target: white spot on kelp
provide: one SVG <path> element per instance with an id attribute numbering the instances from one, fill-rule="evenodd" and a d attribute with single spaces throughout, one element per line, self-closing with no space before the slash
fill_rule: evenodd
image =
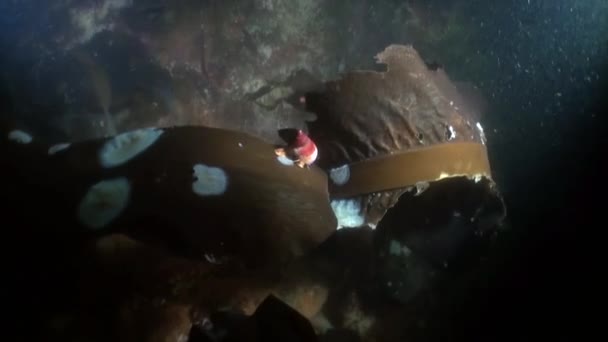
<path id="1" fill-rule="evenodd" d="M 193 166 L 194 180 L 192 186 L 193 192 L 200 196 L 206 196 L 221 195 L 226 191 L 228 184 L 228 176 L 222 168 L 208 166 L 203 164 L 197 164 Z"/>
<path id="2" fill-rule="evenodd" d="M 343 185 L 347 183 L 350 177 L 350 170 L 349 165 L 345 164 L 345 165 L 332 169 L 329 172 L 330 177 L 333 182 L 337 185 Z"/>
<path id="3" fill-rule="evenodd" d="M 208 253 L 204 254 L 204 259 L 205 257 L 206 261 L 212 264 L 221 264 L 222 262 L 212 254 Z"/>
<path id="4" fill-rule="evenodd" d="M 283 155 L 279 155 L 278 157 L 277 155 L 277 160 L 282 164 L 287 166 L 291 166 L 294 165 L 294 161 Z"/>
<path id="5" fill-rule="evenodd" d="M 78 208 L 78 217 L 80 222 L 87 227 L 91 229 L 100 229 L 107 225 L 119 216 L 126 207 L 129 201 L 130 193 L 130 184 L 127 178 L 122 177 L 101 181 L 93 185 L 84 196 Z"/>
<path id="6" fill-rule="evenodd" d="M 99 161 L 102 166 L 106 168 L 115 167 L 127 162 L 144 151 L 157 141 L 164 131 L 158 128 L 144 128 L 133 131 L 122 133 L 105 142 L 99 154 Z"/>
<path id="7" fill-rule="evenodd" d="M 69 143 L 60 143 L 52 146 L 48 149 L 48 153 L 49 155 L 53 155 L 57 153 L 70 147 L 71 144 Z"/>
<path id="8" fill-rule="evenodd" d="M 32 142 L 33 141 L 33 137 L 29 134 L 21 130 L 12 130 L 8 135 L 8 139 L 15 142 L 22 144 L 28 144 Z"/>

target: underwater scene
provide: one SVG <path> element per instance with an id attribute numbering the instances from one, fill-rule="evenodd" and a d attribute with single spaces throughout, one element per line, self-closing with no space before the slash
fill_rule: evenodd
<path id="1" fill-rule="evenodd" d="M 597 251 L 585 239 L 594 240 L 603 194 L 602 140 L 608 72 L 608 1 L 604 0 L 93 0 L 4 0 L 0 2 L 0 167 L 2 173 L 3 289 L 8 340 L 65 341 L 233 342 L 268 341 L 473 341 L 582 340 L 576 319 L 586 320 L 581 304 L 593 301 L 587 276 L 602 272 L 587 263 Z"/>

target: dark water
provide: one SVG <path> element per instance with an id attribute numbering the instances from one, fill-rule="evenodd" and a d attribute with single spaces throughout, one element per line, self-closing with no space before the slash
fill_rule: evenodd
<path id="1" fill-rule="evenodd" d="M 573 0 L 449 1 L 411 1 L 411 12 L 404 11 L 401 1 L 360 1 L 347 5 L 343 0 L 321 8 L 331 19 L 334 30 L 323 34 L 352 38 L 352 43 L 332 49 L 333 40 L 323 41 L 326 55 L 339 55 L 319 76 L 334 77 L 340 61 L 348 69 L 370 66 L 373 55 L 391 43 L 412 43 L 422 55 L 443 65 L 451 77 L 478 85 L 488 102 L 488 112 L 482 117 L 495 179 L 505 197 L 513 233 L 497 253 L 500 266 L 487 284 L 474 284 L 480 290 L 464 301 L 462 312 L 448 312 L 437 328 L 450 326 L 452 330 L 477 340 L 518 340 L 533 336 L 544 339 L 550 336 L 576 338 L 587 332 L 578 325 L 588 319 L 586 305 L 595 302 L 591 289 L 601 268 L 595 267 L 600 249 L 595 248 L 604 224 L 601 213 L 605 193 L 605 140 L 608 88 L 608 2 L 601 0 L 577 1 Z M 67 133 L 52 128 L 48 121 L 69 109 L 61 98 L 48 95 L 49 90 L 58 88 L 56 66 L 70 37 L 66 10 L 60 5 L 50 7 L 45 1 L 5 1 L 0 6 L 0 46 L 3 50 L 0 69 L 3 110 L 19 113 L 19 119 L 52 138 L 66 137 Z M 134 114 L 133 125 L 139 122 L 156 122 L 164 110 L 173 111 L 180 91 L 161 83 L 148 82 L 150 75 L 159 80 L 170 79 L 170 72 L 148 63 L 140 74 L 145 84 L 114 79 L 112 86 L 122 93 L 141 91 L 162 105 L 157 119 L 141 118 Z M 225 57 L 205 55 L 213 44 L 215 53 L 223 48 L 230 54 L 231 45 L 205 37 L 202 70 L 214 82 L 223 82 L 226 71 L 220 63 Z M 157 28 L 165 5 L 162 1 L 149 6 L 135 0 L 132 27 L 142 27 L 153 37 L 153 26 Z M 147 56 L 130 53 L 123 56 L 118 53 L 104 56 L 115 74 L 127 73 L 131 64 L 142 65 Z M 201 57 L 179 45 L 168 45 L 174 59 L 195 59 L 200 64 Z M 202 2 L 222 14 L 222 8 L 247 8 L 249 2 L 209 2 Z M 89 112 L 99 111 L 94 96 L 83 97 L 77 105 Z M 414 12 L 421 21 L 421 27 L 401 26 L 399 21 L 407 17 Z M 103 1 L 71 1 L 73 7 L 103 6 Z M 445 33 L 433 39 L 429 33 L 432 28 Z M 121 40 L 111 37 L 115 43 L 129 45 L 130 39 Z M 87 82 L 72 74 L 73 82 Z M 442 26 L 452 20 L 452 26 Z"/>
<path id="2" fill-rule="evenodd" d="M 498 275 L 491 287 L 492 299 L 486 302 L 482 322 L 470 322 L 470 332 L 474 335 L 477 330 L 496 329 L 515 339 L 533 330 L 536 336 L 577 339 L 589 332 L 581 327 L 592 321 L 587 308 L 596 298 L 592 290 L 599 256 L 594 241 L 603 220 L 600 212 L 606 187 L 601 180 L 605 163 L 603 159 L 605 144 L 607 76 L 608 64 L 606 26 L 606 4 L 602 2 L 550 1 L 511 1 L 485 7 L 480 1 L 473 12 L 483 40 L 479 47 L 482 52 L 493 56 L 495 72 L 485 75 L 483 82 L 491 89 L 494 112 L 486 118 L 496 131 L 488 130 L 489 143 L 494 170 L 502 180 L 513 224 L 519 238 L 506 252 L 513 255 L 513 259 Z"/>

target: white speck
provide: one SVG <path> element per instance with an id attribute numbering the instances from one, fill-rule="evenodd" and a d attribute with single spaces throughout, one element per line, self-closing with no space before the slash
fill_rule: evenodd
<path id="1" fill-rule="evenodd" d="M 228 183 L 228 177 L 224 170 L 218 167 L 213 167 L 202 164 L 197 164 L 193 166 L 194 180 L 192 187 L 193 192 L 201 196 L 221 195 L 226 191 Z"/>
<path id="2" fill-rule="evenodd" d="M 211 263 L 212 264 L 221 264 L 221 260 L 220 262 L 213 254 L 208 254 L 207 252 L 204 256 L 207 262 Z"/>
<path id="3" fill-rule="evenodd" d="M 389 250 L 389 254 L 394 255 L 400 255 L 401 253 L 401 247 L 399 242 L 394 240 L 392 240 L 390 241 Z"/>
<path id="4" fill-rule="evenodd" d="M 450 136 L 448 138 L 449 141 L 453 140 L 456 136 L 456 132 L 453 127 L 453 126 L 450 125 L 448 128 L 450 133 Z"/>
<path id="5" fill-rule="evenodd" d="M 57 153 L 70 147 L 70 143 L 60 143 L 52 146 L 48 149 L 48 153 L 49 155 L 53 155 Z"/>
<path id="6" fill-rule="evenodd" d="M 277 156 L 277 160 L 282 164 L 287 166 L 291 166 L 294 165 L 294 162 L 286 156 L 280 155 L 281 156 Z"/>
<path id="7" fill-rule="evenodd" d="M 350 177 L 350 169 L 348 164 L 345 164 L 345 165 L 332 169 L 329 172 L 330 178 L 333 182 L 334 184 L 339 185 L 343 185 L 347 183 Z"/>
<path id="8" fill-rule="evenodd" d="M 336 200 L 332 200 L 330 203 L 338 222 L 337 229 L 345 228 L 350 228 L 359 227 L 363 225 L 365 220 L 363 215 L 361 212 L 361 207 L 359 199 L 340 199 Z"/>
<path id="9" fill-rule="evenodd" d="M 307 158 L 311 161 L 310 163 L 314 162 L 317 159 L 318 155 L 318 149 L 315 147 L 313 151 L 309 157 Z"/>
<path id="10" fill-rule="evenodd" d="M 369 222 L 367 223 L 368 227 L 369 227 L 373 230 L 374 229 L 376 229 L 377 225 L 373 223 L 369 223 Z"/>
<path id="11" fill-rule="evenodd" d="M 449 173 L 443 172 L 441 172 L 440 175 L 437 180 L 445 179 L 446 178 L 451 177 Z"/>
<path id="12" fill-rule="evenodd" d="M 99 163 L 105 168 L 116 167 L 132 159 L 144 151 L 157 141 L 164 131 L 162 129 L 154 128 L 145 128 L 133 131 L 122 133 L 105 142 L 99 154 Z"/>
<path id="13" fill-rule="evenodd" d="M 78 210 L 78 217 L 81 223 L 91 229 L 98 229 L 105 226 L 118 217 L 128 204 L 130 195 L 130 185 L 127 178 L 123 177 L 101 181 L 95 184 L 90 188 L 81 201 Z"/>
<path id="14" fill-rule="evenodd" d="M 243 144 L 240 142 L 239 141 L 238 146 L 241 148 L 243 148 Z"/>
<path id="15" fill-rule="evenodd" d="M 451 101 L 449 102 L 450 106 L 453 106 L 455 104 L 453 103 L 455 102 Z"/>
<path id="16" fill-rule="evenodd" d="M 389 250 L 389 254 L 398 256 L 403 255 L 407 257 L 408 256 L 413 252 L 405 245 L 401 245 L 398 241 L 394 240 L 390 240 Z"/>
<path id="17" fill-rule="evenodd" d="M 478 123 L 477 121 L 476 126 L 479 132 L 482 143 L 483 144 L 485 145 L 486 141 L 486 139 L 485 134 L 483 128 L 479 122 Z"/>
<path id="18" fill-rule="evenodd" d="M 402 251 L 403 255 L 408 256 L 413 252 L 405 245 L 402 245 Z"/>
<path id="19" fill-rule="evenodd" d="M 418 196 L 428 189 L 430 185 L 430 183 L 428 182 L 422 181 L 415 183 L 416 188 L 416 192 L 414 195 L 414 196 Z"/>
<path id="20" fill-rule="evenodd" d="M 23 131 L 19 130 L 12 130 L 8 135 L 8 139 L 15 142 L 22 144 L 27 144 L 31 143 L 33 139 L 31 135 Z"/>

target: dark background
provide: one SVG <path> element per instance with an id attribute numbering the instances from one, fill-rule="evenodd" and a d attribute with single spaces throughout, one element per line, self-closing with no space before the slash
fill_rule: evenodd
<path id="1" fill-rule="evenodd" d="M 490 157 L 497 180 L 504 193 L 513 230 L 513 243 L 504 249 L 505 262 L 492 278 L 485 292 L 480 290 L 463 316 L 455 316 L 456 323 L 467 337 L 479 340 L 525 340 L 529 338 L 569 340 L 583 339 L 593 330 L 598 304 L 597 280 L 600 273 L 601 236 L 605 226 L 603 210 L 606 187 L 604 180 L 606 149 L 605 137 L 608 84 L 608 39 L 605 34 L 608 18 L 599 9 L 601 2 L 550 1 L 505 1 L 482 4 L 473 0 L 474 17 L 484 21 L 482 48 L 501 58 L 499 71 L 486 78 L 486 84 L 498 95 L 492 102 L 494 110 L 487 118 L 488 126 L 496 128 L 499 133 L 488 132 Z"/>
<path id="2" fill-rule="evenodd" d="M 606 113 L 608 93 L 608 11 L 604 0 L 576 1 L 572 0 L 448 1 L 427 1 L 437 7 L 460 3 L 459 10 L 470 19 L 469 24 L 478 28 L 469 44 L 474 47 L 469 54 L 486 56 L 484 65 L 473 65 L 453 56 L 441 60 L 449 75 L 479 84 L 490 101 L 490 110 L 483 119 L 495 179 L 505 196 L 511 228 L 510 243 L 497 253 L 503 261 L 486 283 L 477 285 L 479 289 L 459 311 L 452 314 L 451 328 L 460 336 L 475 340 L 526 340 L 531 337 L 582 340 L 593 325 L 594 309 L 600 309 L 595 290 L 597 277 L 604 269 L 599 265 L 604 224 L 605 183 Z M 1 23 L 2 68 L 28 70 L 37 62 L 35 57 L 14 53 L 19 39 L 21 33 L 19 24 L 24 22 L 44 24 L 46 19 L 31 1 L 27 8 L 14 12 L 14 3 L 7 0 Z M 428 47 L 418 44 L 422 56 L 448 56 L 457 47 L 450 45 Z M 11 110 L 13 101 L 2 91 L 2 110 Z M 413 43 L 405 38 L 388 43 Z M 396 1 L 377 1 L 381 5 L 393 5 Z M 9 86 L 3 81 L 0 91 Z M 30 100 L 36 102 L 35 93 Z"/>

